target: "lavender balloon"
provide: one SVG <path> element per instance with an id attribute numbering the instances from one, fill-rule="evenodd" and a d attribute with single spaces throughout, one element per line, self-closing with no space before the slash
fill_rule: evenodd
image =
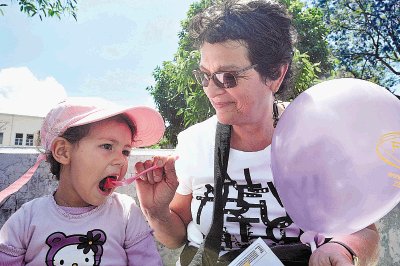
<path id="1" fill-rule="evenodd" d="M 375 222 L 384 216 L 400 202 L 400 101 L 387 90 L 373 83 L 357 79 L 344 78 L 322 82 L 299 95 L 285 110 L 275 130 L 272 142 L 272 160 L 271 165 L 275 184 L 281 199 L 288 213 L 295 223 L 304 231 L 313 231 L 326 237 L 330 237 L 353 233 Z"/>

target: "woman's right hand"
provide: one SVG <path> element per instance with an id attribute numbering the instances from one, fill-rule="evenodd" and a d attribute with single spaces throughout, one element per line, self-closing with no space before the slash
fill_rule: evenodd
<path id="1" fill-rule="evenodd" d="M 136 188 L 138 197 L 140 202 L 140 206 L 149 223 L 150 227 L 154 230 L 154 235 L 156 239 L 170 249 L 174 249 L 179 247 L 186 242 L 186 226 L 192 220 L 190 209 L 192 195 L 181 195 L 175 192 L 178 186 L 178 182 L 175 170 L 175 162 L 178 157 L 172 156 L 157 156 L 152 160 L 148 160 L 144 162 L 138 162 L 135 166 L 137 171 L 140 172 L 156 164 L 160 167 L 145 174 L 136 180 Z"/>
<path id="2" fill-rule="evenodd" d="M 149 215 L 156 218 L 158 215 L 162 216 L 167 211 L 169 211 L 169 205 L 173 198 L 178 185 L 178 182 L 175 170 L 175 164 L 176 156 L 157 156 L 152 159 L 144 162 L 136 162 L 135 167 L 137 172 L 140 172 L 156 164 L 160 167 L 141 176 L 136 182 L 137 194 L 140 202 L 140 206 L 147 217 Z"/>

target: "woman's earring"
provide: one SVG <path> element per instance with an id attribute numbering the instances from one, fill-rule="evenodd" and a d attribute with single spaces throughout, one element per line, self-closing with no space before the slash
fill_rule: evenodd
<path id="1" fill-rule="evenodd" d="M 272 112 L 273 118 L 273 127 L 275 128 L 279 120 L 278 102 L 278 101 L 275 96 L 275 95 L 274 93 L 273 109 L 273 114 Z"/>

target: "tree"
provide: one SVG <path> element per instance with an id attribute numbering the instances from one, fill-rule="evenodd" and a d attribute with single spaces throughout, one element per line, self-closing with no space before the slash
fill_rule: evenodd
<path id="1" fill-rule="evenodd" d="M 302 53 L 306 53 L 309 57 L 310 62 L 319 63 L 320 70 L 322 75 L 328 75 L 335 64 L 331 55 L 326 38 L 329 32 L 329 30 L 323 22 L 323 14 L 321 9 L 314 7 L 310 7 L 306 8 L 304 4 L 300 1 L 292 0 L 280 0 L 287 8 L 291 14 L 293 19 L 293 23 L 298 35 L 297 49 Z"/>
<path id="2" fill-rule="evenodd" d="M 213 110 L 201 88 L 196 83 L 191 72 L 196 68 L 199 61 L 199 54 L 192 46 L 192 41 L 189 37 L 187 32 L 190 19 L 196 14 L 211 4 L 210 0 L 203 0 L 200 2 L 196 2 L 191 5 L 187 14 L 187 18 L 181 22 L 182 29 L 179 35 L 179 45 L 173 61 L 169 61 L 163 62 L 163 67 L 157 67 L 153 73 L 156 84 L 146 88 L 153 97 L 157 107 L 167 124 L 165 136 L 167 143 L 175 146 L 177 142 L 177 134 L 188 126 L 204 119 L 213 114 Z M 208 106 L 205 108 L 197 108 L 204 105 Z"/>
<path id="3" fill-rule="evenodd" d="M 400 83 L 400 2 L 397 0 L 318 0 L 313 3 L 324 11 L 324 20 L 330 29 L 329 39 L 334 55 L 339 59 L 340 65 L 346 71 L 351 73 L 353 77 L 369 80 L 384 86 L 389 87 Z"/>
<path id="4" fill-rule="evenodd" d="M 56 16 L 60 19 L 62 14 L 69 14 L 73 16 L 76 21 L 77 17 L 76 15 L 77 7 L 77 0 L 63 0 L 65 1 L 57 0 L 17 0 L 20 7 L 20 11 L 27 14 L 28 16 L 33 17 L 37 14 L 42 21 L 43 17 L 52 17 Z M 0 2 L 0 14 L 4 15 L 2 8 L 9 5 Z"/>
<path id="5" fill-rule="evenodd" d="M 179 35 L 179 46 L 173 61 L 164 62 L 162 67 L 157 67 L 153 73 L 156 84 L 147 88 L 147 89 L 153 97 L 157 107 L 167 122 L 166 137 L 169 143 L 175 146 L 176 142 L 176 135 L 185 128 L 196 123 L 204 120 L 215 113 L 200 85 L 195 82 L 192 71 L 197 68 L 200 57 L 199 52 L 193 48 L 193 42 L 188 34 L 188 27 L 190 19 L 199 12 L 214 3 L 222 1 L 223 0 L 203 0 L 192 4 L 187 14 L 187 18 L 181 22 L 182 29 Z M 294 57 L 294 65 L 297 73 L 295 77 L 294 93 L 288 96 L 288 98 L 293 98 L 300 93 L 312 85 L 324 73 L 329 73 L 332 67 L 329 58 L 329 52 L 326 41 L 323 39 L 328 33 L 322 22 L 322 15 L 316 7 L 306 8 L 299 0 L 282 0 L 292 14 L 299 34 L 299 44 Z"/>

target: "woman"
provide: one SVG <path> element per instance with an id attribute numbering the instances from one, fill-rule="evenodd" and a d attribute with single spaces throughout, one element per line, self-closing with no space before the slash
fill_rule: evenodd
<path id="1" fill-rule="evenodd" d="M 215 116 L 180 133 L 178 137 L 176 172 L 175 176 L 174 158 L 158 158 L 154 161 L 163 167 L 144 177 L 144 181 L 137 184 L 138 194 L 142 209 L 155 233 L 157 239 L 171 249 L 186 244 L 180 259 L 180 265 L 187 265 L 202 252 L 206 254 L 210 248 L 205 237 L 218 235 L 209 243 L 217 244 L 217 259 L 225 265 L 260 236 L 285 265 L 354 265 L 358 259 L 361 265 L 373 264 L 376 259 L 379 235 L 374 224 L 352 235 L 336 238 L 321 246 L 311 255 L 309 248 L 301 244 L 299 238 L 302 232 L 291 220 L 287 214 L 276 192 L 270 167 L 270 146 L 274 129 L 279 117 L 275 94 L 283 93 L 290 75 L 290 69 L 293 53 L 294 32 L 289 15 L 281 5 L 270 1 L 257 0 L 244 2 L 234 0 L 215 5 L 193 18 L 190 32 L 197 42 L 201 55 L 199 70 L 194 72 L 216 112 Z M 215 142 L 217 124 L 229 125 L 228 152 L 223 156 L 229 156 L 226 174 L 219 164 L 219 144 Z M 214 167 L 224 174 L 218 201 L 213 195 L 219 195 L 214 177 Z M 153 162 L 148 161 L 136 165 L 138 172 L 151 166 Z M 223 217 L 221 228 L 214 230 L 213 226 L 221 222 L 217 217 Z M 216 264 L 203 258 L 198 264 Z M 223 208 L 212 211 L 219 201 Z M 214 156 L 215 145 L 218 151 Z"/>

